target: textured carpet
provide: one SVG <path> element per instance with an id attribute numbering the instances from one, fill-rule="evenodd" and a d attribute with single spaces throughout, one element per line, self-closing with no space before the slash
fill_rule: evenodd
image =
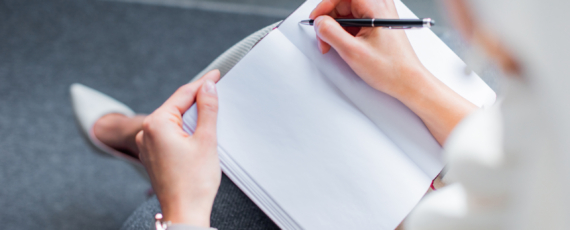
<path id="1" fill-rule="evenodd" d="M 88 145 L 75 122 L 70 102 L 68 88 L 71 83 L 78 82 L 99 90 L 126 103 L 139 113 L 149 113 L 161 104 L 176 88 L 185 83 L 228 47 L 254 31 L 280 19 L 262 17 L 103 1 L 11 0 L 0 0 L 0 208 L 1 229 L 119 229 L 135 209 L 147 199 L 146 191 L 150 186 L 127 164 L 100 154 Z M 222 229 L 234 225 L 239 228 L 272 228 L 276 227 L 225 177 L 214 210 L 212 223 Z M 154 199 L 144 204 L 152 207 L 157 207 Z"/>

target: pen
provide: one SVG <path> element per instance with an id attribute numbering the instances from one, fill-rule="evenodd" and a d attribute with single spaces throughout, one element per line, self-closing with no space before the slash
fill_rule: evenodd
<path id="1" fill-rule="evenodd" d="M 374 18 L 370 19 L 335 19 L 341 26 L 346 27 L 384 27 L 390 29 L 400 29 L 423 28 L 429 28 L 435 24 L 435 21 L 430 18 L 416 19 L 377 19 Z M 313 24 L 314 20 L 310 19 L 311 20 L 302 20 L 299 24 L 312 26 Z"/>

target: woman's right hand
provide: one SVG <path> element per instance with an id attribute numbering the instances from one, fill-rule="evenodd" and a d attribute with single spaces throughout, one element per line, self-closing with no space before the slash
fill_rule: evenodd
<path id="1" fill-rule="evenodd" d="M 393 0 L 323 0 L 311 13 L 310 18 L 315 19 L 315 28 L 319 42 L 319 47 L 322 53 L 327 53 L 332 46 L 357 74 L 372 87 L 399 99 L 422 85 L 421 83 L 433 77 L 423 66 L 415 54 L 403 30 L 388 30 L 380 28 L 363 27 L 358 31 L 352 31 L 355 35 L 348 32 L 332 18 L 399 18 Z"/>
<path id="2" fill-rule="evenodd" d="M 323 54 L 334 48 L 353 70 L 358 75 L 368 84 L 374 88 L 390 95 L 399 100 L 419 116 L 439 143 L 443 144 L 455 125 L 476 108 L 475 106 L 452 90 L 440 81 L 425 68 L 416 55 L 404 31 L 400 30 L 388 30 L 379 28 L 365 27 L 351 31 L 355 28 L 344 29 L 332 18 L 399 18 L 395 7 L 394 0 L 323 0 L 308 17 L 315 19 L 314 26 L 319 44 L 319 48 Z"/>

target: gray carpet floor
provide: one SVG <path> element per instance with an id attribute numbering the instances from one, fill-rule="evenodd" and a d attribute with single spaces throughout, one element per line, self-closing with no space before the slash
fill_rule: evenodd
<path id="1" fill-rule="evenodd" d="M 139 113 L 149 113 L 159 106 L 175 89 L 186 82 L 226 49 L 247 35 L 264 26 L 279 20 L 274 18 L 202 11 L 116 2 L 88 0 L 69 1 L 49 0 L 0 0 L 0 217 L 1 229 L 119 229 L 135 209 L 148 199 L 147 190 L 150 186 L 129 165 L 98 153 L 88 143 L 76 125 L 71 107 L 68 88 L 71 83 L 78 82 L 99 90 L 126 103 Z M 217 204 L 221 211 L 224 205 L 247 206 L 229 213 L 238 219 L 241 212 L 254 213 L 265 228 L 275 226 L 241 194 L 225 177 L 223 188 L 241 198 L 234 204 Z"/>

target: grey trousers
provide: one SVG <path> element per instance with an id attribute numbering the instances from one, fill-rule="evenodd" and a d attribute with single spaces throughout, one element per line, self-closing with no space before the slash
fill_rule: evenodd
<path id="1" fill-rule="evenodd" d="M 280 229 L 225 175 L 222 176 L 221 184 L 214 202 L 211 218 L 211 226 L 220 230 L 227 229 Z M 214 69 L 219 69 L 221 73 L 222 77 L 262 38 L 274 28 L 279 22 L 268 26 L 250 35 L 233 46 L 218 57 L 207 67 L 193 78 L 192 81 L 197 79 L 207 72 Z M 134 212 L 123 225 L 121 229 L 126 230 L 147 230 L 152 229 L 154 221 L 154 214 L 161 212 L 159 203 L 155 195 L 147 201 L 137 208 Z"/>

